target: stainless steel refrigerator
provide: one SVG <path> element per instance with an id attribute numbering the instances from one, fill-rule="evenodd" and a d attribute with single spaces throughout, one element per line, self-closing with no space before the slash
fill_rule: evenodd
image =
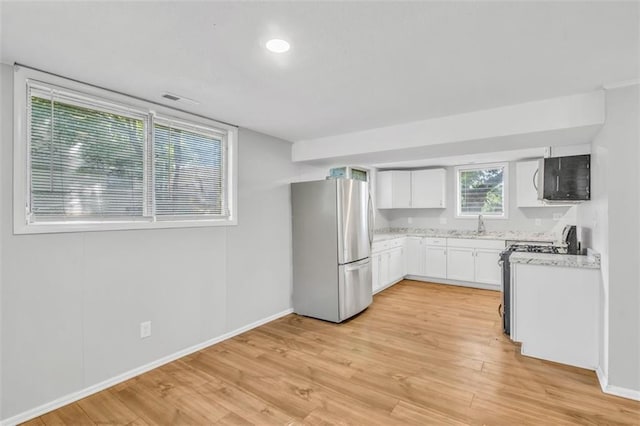
<path id="1" fill-rule="evenodd" d="M 364 310 L 372 301 L 372 286 L 370 252 L 373 235 L 373 209 L 367 182 L 349 179 L 333 179 L 319 181 L 292 183 L 293 258 L 293 308 L 298 314 L 334 322 L 340 322 Z"/>

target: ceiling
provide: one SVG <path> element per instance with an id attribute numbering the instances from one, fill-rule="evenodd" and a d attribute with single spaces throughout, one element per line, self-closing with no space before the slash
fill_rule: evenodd
<path id="1" fill-rule="evenodd" d="M 199 104 L 177 104 L 180 108 L 293 141 L 297 141 L 593 90 L 609 83 L 639 78 L 638 2 L 375 2 L 99 2 L 1 2 L 1 62 L 18 63 L 170 105 L 160 94 L 169 92 L 197 100 Z M 277 55 L 264 50 L 266 40 L 277 37 L 289 40 L 292 47 L 288 53 Z"/>
<path id="2" fill-rule="evenodd" d="M 428 167 L 440 167 L 503 162 L 524 160 L 544 157 L 545 153 L 545 148 L 541 147 L 523 149 L 471 154 L 425 158 L 402 161 L 379 163 L 374 164 L 375 167 L 382 169 L 410 169 Z"/>

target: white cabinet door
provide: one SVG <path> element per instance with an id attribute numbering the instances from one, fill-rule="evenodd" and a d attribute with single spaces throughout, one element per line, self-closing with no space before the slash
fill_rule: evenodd
<path id="1" fill-rule="evenodd" d="M 411 207 L 416 208 L 446 208 L 446 202 L 445 198 L 446 190 L 446 169 L 430 169 L 426 170 L 411 171 Z"/>
<path id="2" fill-rule="evenodd" d="M 372 288 L 373 292 L 375 292 L 386 286 L 389 282 L 389 258 L 390 260 L 389 251 L 376 254 L 372 256 L 373 265 L 372 269 L 372 273 L 373 279 Z"/>
<path id="3" fill-rule="evenodd" d="M 381 258 L 380 254 L 372 254 L 371 258 L 372 264 L 372 290 L 374 293 L 377 289 L 381 287 L 380 282 L 380 264 Z"/>
<path id="4" fill-rule="evenodd" d="M 380 254 L 379 273 L 379 287 L 383 287 L 387 285 L 390 281 L 389 267 L 390 261 L 390 253 L 387 251 Z"/>
<path id="5" fill-rule="evenodd" d="M 498 264 L 501 251 L 493 249 L 475 249 L 475 282 L 488 284 L 501 285 L 501 268 Z"/>
<path id="6" fill-rule="evenodd" d="M 392 171 L 392 208 L 411 208 L 411 171 Z"/>
<path id="7" fill-rule="evenodd" d="M 385 209 L 386 208 L 411 208 L 411 171 L 386 171 L 378 172 L 376 176 L 376 196 L 377 208 Z"/>
<path id="8" fill-rule="evenodd" d="M 516 163 L 517 207 L 540 207 L 544 206 L 543 202 L 538 199 L 537 189 L 538 165 L 538 161 L 524 161 Z"/>
<path id="9" fill-rule="evenodd" d="M 400 247 L 399 248 L 395 248 L 389 251 L 389 276 L 388 283 L 394 282 L 399 280 L 403 278 L 405 274 L 404 267 L 405 264 L 404 259 L 404 248 Z"/>
<path id="10" fill-rule="evenodd" d="M 475 272 L 474 257 L 474 249 L 470 248 L 448 247 L 447 250 L 447 279 L 466 281 L 474 281 Z"/>
<path id="11" fill-rule="evenodd" d="M 517 332 L 514 338 L 522 342 L 521 353 L 525 355 L 594 370 L 599 364 L 598 346 L 599 286 L 599 270 L 540 265 L 512 264 L 512 286 L 515 295 L 514 314 L 516 318 Z"/>
<path id="12" fill-rule="evenodd" d="M 447 278 L 447 249 L 443 246 L 425 246 L 425 276 L 437 278 Z"/>
<path id="13" fill-rule="evenodd" d="M 376 198 L 375 200 L 376 204 L 375 208 L 384 209 L 392 208 L 392 173 L 394 172 L 388 171 L 378 172 L 377 171 L 375 184 L 376 186 Z"/>
<path id="14" fill-rule="evenodd" d="M 406 242 L 406 270 L 408 275 L 424 275 L 424 258 L 423 247 L 424 249 L 423 239 L 419 237 L 407 237 Z"/>

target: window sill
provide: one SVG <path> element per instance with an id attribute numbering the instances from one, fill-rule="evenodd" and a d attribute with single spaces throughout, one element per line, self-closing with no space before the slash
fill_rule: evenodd
<path id="1" fill-rule="evenodd" d="M 85 232 L 115 231 L 132 230 L 157 229 L 195 228 L 204 227 L 231 226 L 237 226 L 237 218 L 233 217 L 229 219 L 174 220 L 160 221 L 124 221 L 102 222 L 44 222 L 29 224 L 22 224 L 14 223 L 14 235 L 60 233 Z"/>

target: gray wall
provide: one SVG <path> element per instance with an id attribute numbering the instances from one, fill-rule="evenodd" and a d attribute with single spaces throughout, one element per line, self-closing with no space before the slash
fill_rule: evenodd
<path id="1" fill-rule="evenodd" d="M 594 197 L 593 201 L 580 206 L 578 210 L 579 224 L 590 231 L 593 248 L 602 254 L 602 286 L 604 326 L 601 332 L 604 338 L 601 363 L 610 385 L 640 391 L 640 271 L 638 267 L 640 256 L 640 241 L 636 236 L 640 235 L 640 174 L 638 170 L 640 162 L 639 99 L 640 93 L 638 85 L 606 91 L 606 124 L 592 143 L 592 190 Z"/>
<path id="2" fill-rule="evenodd" d="M 539 232 L 561 231 L 562 227 L 567 223 L 575 224 L 575 208 L 567 207 L 517 208 L 516 195 L 516 173 L 515 162 L 510 162 L 508 176 L 509 206 L 508 219 L 486 219 L 485 224 L 488 231 L 500 231 L 509 230 Z M 378 210 L 380 216 L 382 216 L 391 227 L 406 227 L 473 230 L 477 228 L 477 218 L 461 219 L 456 217 L 455 167 L 447 167 L 447 189 L 446 194 L 447 209 L 404 209 Z M 560 214 L 563 218 L 559 220 L 553 219 L 554 213 Z M 446 219 L 446 224 L 439 223 L 441 218 Z M 536 219 L 540 219 L 540 225 L 536 225 Z M 407 223 L 411 216 L 413 224 Z"/>
<path id="3" fill-rule="evenodd" d="M 229 227 L 27 235 L 13 235 L 11 219 L 12 151 L 12 69 L 4 64 L 0 70 L 2 88 L 0 166 L 0 244 L 2 248 L 0 281 L 1 313 L 2 418 L 7 418 L 114 376 L 287 309 L 291 307 L 291 265 L 290 182 L 301 169 L 290 161 L 290 143 L 244 129 L 239 132 L 239 226 Z M 152 320 L 152 337 L 139 340 L 139 322 Z"/>

